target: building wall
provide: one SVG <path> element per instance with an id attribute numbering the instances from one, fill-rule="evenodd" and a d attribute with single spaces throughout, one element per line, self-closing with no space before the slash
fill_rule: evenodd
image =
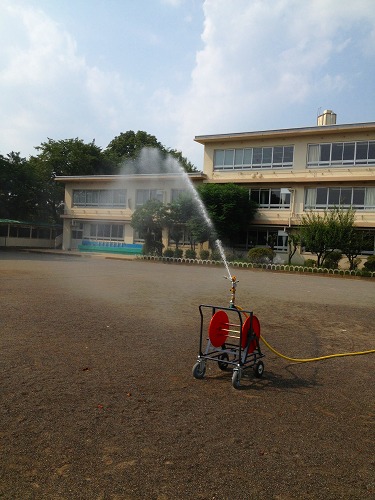
<path id="1" fill-rule="evenodd" d="M 72 177 L 61 177 L 56 180 L 65 183 L 65 205 L 63 217 L 64 222 L 63 239 L 63 250 L 76 249 L 83 239 L 96 239 L 90 236 L 90 227 L 94 224 L 118 224 L 123 226 L 123 233 L 121 237 L 111 239 L 118 241 L 131 244 L 139 242 L 131 225 L 132 215 L 137 207 L 137 190 L 143 190 L 158 191 L 158 196 L 163 203 L 170 203 L 172 199 L 172 190 L 189 190 L 189 182 L 184 175 L 149 175 L 120 176 Z M 120 189 L 126 190 L 126 201 L 122 208 L 98 206 L 94 207 L 84 206 L 76 206 L 73 199 L 74 191 L 107 190 Z M 167 232 L 163 231 L 163 243 L 165 247 L 169 244 Z"/>
<path id="2" fill-rule="evenodd" d="M 55 239 L 26 238 L 6 237 L 0 237 L 0 247 L 7 248 L 31 248 L 29 247 L 38 248 L 49 248 L 47 249 L 55 248 Z"/>
<path id="3" fill-rule="evenodd" d="M 204 145 L 204 172 L 207 176 L 207 182 L 216 183 L 233 183 L 240 184 L 249 189 L 284 188 L 290 189 L 291 197 L 290 208 L 284 209 L 259 208 L 258 212 L 251 226 L 262 228 L 272 227 L 282 229 L 297 227 L 300 223 L 302 215 L 306 213 L 305 204 L 305 189 L 315 187 L 368 187 L 375 188 L 375 163 L 366 165 L 343 164 L 325 167 L 312 167 L 308 165 L 308 145 L 313 144 L 364 141 L 375 141 L 375 123 L 371 124 L 336 126 L 330 127 L 326 126 L 314 127 L 307 129 L 295 129 L 238 134 L 226 134 L 215 136 L 205 136 L 195 137 L 196 141 Z M 294 155 L 293 166 L 289 168 L 261 168 L 222 170 L 214 170 L 214 158 L 215 150 L 251 148 L 294 145 Z M 375 209 L 356 209 L 355 224 L 358 228 L 369 230 L 375 230 Z"/>
<path id="4" fill-rule="evenodd" d="M 61 244 L 60 232 L 61 230 L 60 226 L 53 225 L 24 222 L 12 220 L 2 219 L 0 221 L 0 247 L 13 247 L 58 248 Z"/>

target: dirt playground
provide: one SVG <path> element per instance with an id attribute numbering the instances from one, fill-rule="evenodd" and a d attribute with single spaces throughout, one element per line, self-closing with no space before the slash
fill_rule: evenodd
<path id="1" fill-rule="evenodd" d="M 13 500 L 42 499 L 54 500 L 197 499 L 277 499 L 375 499 L 375 354 L 341 358 L 311 363 L 290 363 L 263 347 L 265 371 L 261 380 L 251 374 L 242 380 L 241 391 L 231 387 L 231 371 L 221 372 L 216 364 L 208 364 L 204 380 L 193 379 L 192 371 L 198 352 L 200 318 L 198 304 L 229 305 L 230 293 L 224 267 L 167 264 L 98 257 L 39 254 L 24 252 L 0 252 L 0 346 L 1 350 L 0 419 L 0 499 Z M 239 280 L 236 303 L 255 312 L 260 321 L 262 335 L 280 351 L 292 357 L 313 357 L 340 352 L 375 349 L 375 281 L 233 269 Z"/>

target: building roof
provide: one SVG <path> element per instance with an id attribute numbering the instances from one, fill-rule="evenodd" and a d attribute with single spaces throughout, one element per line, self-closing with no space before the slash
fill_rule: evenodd
<path id="1" fill-rule="evenodd" d="M 283 129 L 260 131 L 220 134 L 206 135 L 202 135 L 194 137 L 194 141 L 203 144 L 235 140 L 241 140 L 285 137 L 292 136 L 308 136 L 319 135 L 327 133 L 334 134 L 339 134 L 351 132 L 370 132 L 375 133 L 375 122 L 367 122 L 363 123 L 326 125 L 310 127 Z"/>
<path id="2" fill-rule="evenodd" d="M 42 227 L 48 227 L 50 228 L 61 227 L 61 224 L 48 223 L 44 222 L 34 222 L 22 221 L 10 219 L 0 219 L 0 224 L 4 224 L 21 225 L 25 226 Z"/>
<path id="3" fill-rule="evenodd" d="M 61 182 L 65 183 L 70 182 L 109 182 L 111 183 L 122 180 L 136 180 L 163 179 L 161 180 L 174 179 L 179 178 L 184 176 L 184 173 L 161 173 L 159 174 L 139 174 L 117 175 L 95 175 L 73 176 L 56 176 L 55 179 L 57 182 Z M 207 176 L 201 172 L 194 172 L 192 173 L 187 173 L 189 179 L 194 180 L 204 180 Z"/>

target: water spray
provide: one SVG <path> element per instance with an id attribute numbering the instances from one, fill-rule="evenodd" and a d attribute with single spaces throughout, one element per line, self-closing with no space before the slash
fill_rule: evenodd
<path id="1" fill-rule="evenodd" d="M 149 147 L 143 147 L 138 158 L 129 162 L 125 162 L 123 166 L 124 172 L 130 172 L 140 174 L 173 174 L 181 177 L 184 183 L 192 197 L 204 220 L 213 235 L 217 234 L 214 226 L 204 204 L 201 199 L 187 172 L 182 167 L 179 161 L 170 154 L 164 155 L 157 148 Z M 215 245 L 219 253 L 229 278 L 231 280 L 231 275 L 226 258 L 224 249 L 221 240 L 215 237 Z"/>
<path id="2" fill-rule="evenodd" d="M 205 206 L 193 184 L 190 179 L 187 173 L 180 167 L 182 175 L 196 204 L 198 207 L 207 225 L 214 234 L 216 233 L 213 223 L 207 211 Z M 215 240 L 215 244 L 220 254 L 223 263 L 225 267 L 228 274 L 229 279 L 232 278 L 226 258 L 224 249 L 222 243 L 220 239 L 216 238 Z"/>

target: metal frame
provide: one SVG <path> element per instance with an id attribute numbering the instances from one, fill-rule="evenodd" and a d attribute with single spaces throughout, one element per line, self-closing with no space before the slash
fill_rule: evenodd
<path id="1" fill-rule="evenodd" d="M 258 338 L 253 329 L 253 318 L 254 316 L 252 311 L 239 309 L 234 305 L 231 307 L 223 307 L 205 304 L 199 305 L 200 321 L 199 353 L 196 364 L 193 369 L 193 374 L 195 378 L 203 378 L 205 371 L 205 365 L 207 361 L 217 362 L 220 368 L 224 369 L 228 366 L 233 366 L 233 376 L 232 383 L 235 388 L 239 388 L 240 384 L 240 379 L 244 370 L 257 367 L 258 361 L 265 356 L 261 351 Z M 204 320 L 207 319 L 207 310 L 211 310 L 211 319 L 217 311 L 225 311 L 228 315 L 229 324 L 228 329 L 229 334 L 226 339 L 225 343 L 220 347 L 216 347 L 212 344 L 211 340 L 204 335 Z M 246 347 L 242 347 L 244 316 L 250 317 L 249 329 L 247 333 Z M 248 353 L 249 347 L 254 339 L 256 342 L 256 348 L 250 353 Z M 261 363 L 261 370 L 257 376 L 261 376 L 263 372 L 263 363 Z M 197 377 L 195 370 L 198 364 L 200 370 Z M 229 319 L 234 316 L 233 322 Z"/>

